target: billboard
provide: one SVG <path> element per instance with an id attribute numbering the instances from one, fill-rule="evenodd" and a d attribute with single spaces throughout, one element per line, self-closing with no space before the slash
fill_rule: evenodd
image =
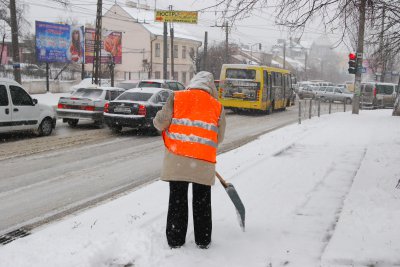
<path id="1" fill-rule="evenodd" d="M 66 63 L 74 62 L 77 63 L 84 63 L 84 58 L 85 54 L 84 47 L 84 27 L 76 27 L 68 25 L 36 21 L 36 52 L 37 60 L 40 62 L 55 63 L 53 62 Z"/>
<path id="2" fill-rule="evenodd" d="M 194 11 L 182 11 L 162 10 L 159 10 L 155 11 L 155 21 L 158 22 L 173 22 L 182 23 L 197 24 L 198 18 L 198 12 Z"/>
<path id="3" fill-rule="evenodd" d="M 105 64 L 109 63 L 113 60 L 115 64 L 122 64 L 122 32 L 102 30 L 101 45 L 101 63 Z M 85 57 L 86 63 L 93 63 L 94 59 L 95 30 L 96 29 L 86 28 L 85 31 Z"/>

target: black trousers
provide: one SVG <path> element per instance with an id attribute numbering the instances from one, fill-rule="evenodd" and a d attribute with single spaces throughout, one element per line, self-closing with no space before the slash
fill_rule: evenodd
<path id="1" fill-rule="evenodd" d="M 188 223 L 188 182 L 174 181 L 169 182 L 170 186 L 169 206 L 168 211 L 166 233 L 168 244 L 171 246 L 182 246 L 185 242 Z M 192 183 L 193 199 L 192 203 L 193 207 L 193 216 L 195 241 L 197 245 L 208 245 L 211 241 L 212 224 L 211 203 L 211 186 L 202 185 L 200 184 Z"/>

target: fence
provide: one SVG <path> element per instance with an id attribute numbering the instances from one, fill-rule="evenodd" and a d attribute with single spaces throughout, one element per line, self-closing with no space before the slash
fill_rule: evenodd
<path id="1" fill-rule="evenodd" d="M 322 102 L 322 101 L 318 99 L 316 100 L 310 99 L 308 100 L 299 100 L 298 103 L 298 123 L 301 124 L 301 121 L 305 119 L 310 119 L 314 116 L 318 116 L 318 117 L 323 114 L 329 114 L 339 112 L 346 112 L 346 111 L 351 109 L 351 105 L 346 105 L 346 103 L 332 102 Z"/>

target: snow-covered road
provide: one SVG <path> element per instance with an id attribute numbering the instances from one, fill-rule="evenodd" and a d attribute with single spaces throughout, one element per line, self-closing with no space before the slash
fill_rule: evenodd
<path id="1" fill-rule="evenodd" d="M 0 163 L 2 171 L 0 179 L 0 214 L 8 214 L 0 217 L 0 235 L 28 224 L 34 226 L 63 216 L 72 212 L 96 203 L 133 188 L 143 183 L 157 179 L 161 168 L 163 153 L 163 146 L 160 136 L 138 135 L 136 131 L 126 131 L 121 135 L 114 135 L 108 128 L 97 129 L 91 125 L 83 125 L 75 129 L 66 129 L 60 124 L 55 134 L 49 137 L 25 139 L 4 143 L 0 147 Z M 232 114 L 227 115 L 227 125 L 226 138 L 220 150 L 222 152 L 235 148 L 256 138 L 261 134 L 296 121 L 296 107 L 292 107 L 288 111 L 275 113 L 271 116 L 240 115 Z"/>

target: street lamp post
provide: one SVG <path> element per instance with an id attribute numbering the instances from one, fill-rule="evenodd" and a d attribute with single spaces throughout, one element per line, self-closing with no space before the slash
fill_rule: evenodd
<path id="1" fill-rule="evenodd" d="M 252 51 L 252 47 L 255 45 L 259 45 L 259 50 L 261 50 L 262 44 L 260 43 L 257 43 L 253 44 L 250 46 L 251 50 L 251 60 L 253 61 Z"/>

